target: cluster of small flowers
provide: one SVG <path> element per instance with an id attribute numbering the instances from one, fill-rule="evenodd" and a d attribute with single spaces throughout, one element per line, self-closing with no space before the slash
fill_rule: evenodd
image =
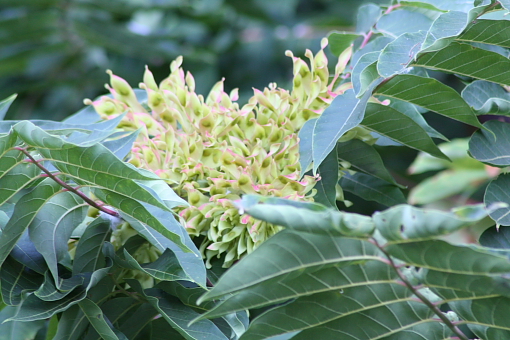
<path id="1" fill-rule="evenodd" d="M 200 249 L 210 267 L 211 258 L 224 255 L 224 266 L 228 267 L 246 253 L 250 252 L 268 238 L 279 231 L 279 227 L 255 219 L 238 211 L 233 203 L 244 194 L 257 194 L 280 197 L 303 201 L 313 201 L 313 188 L 318 178 L 310 176 L 300 177 L 298 132 L 307 120 L 318 117 L 335 97 L 351 87 L 349 82 L 335 87 L 351 55 L 351 49 L 346 50 L 340 57 L 331 80 L 324 48 L 328 42 L 324 38 L 321 49 L 314 57 L 311 51 L 305 52 L 311 66 L 290 52 L 285 53 L 293 60 L 293 89 L 289 92 L 273 84 L 261 91 L 254 88 L 254 95 L 242 108 L 237 102 L 238 98 L 237 89 L 227 94 L 224 90 L 223 80 L 217 83 L 206 98 L 195 93 L 195 82 L 191 74 L 183 72 L 181 56 L 171 63 L 171 74 L 158 85 L 150 71 L 146 69 L 140 88 L 146 91 L 147 102 L 139 102 L 133 90 L 126 81 L 109 71 L 111 86 L 106 85 L 111 93 L 110 97 L 105 96 L 94 102 L 86 100 L 106 120 L 128 111 L 119 128 L 126 130 L 142 129 L 131 153 L 131 163 L 138 167 L 150 170 L 166 180 L 176 193 L 188 201 L 190 206 L 177 209 L 181 222 L 192 236 L 204 236 Z"/>

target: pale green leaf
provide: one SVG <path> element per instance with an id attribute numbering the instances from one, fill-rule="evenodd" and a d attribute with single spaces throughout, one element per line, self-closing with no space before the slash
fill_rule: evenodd
<path id="1" fill-rule="evenodd" d="M 510 192 L 508 189 L 510 185 L 510 174 L 500 174 L 495 180 L 491 181 L 487 187 L 484 197 L 484 204 L 489 205 L 500 202 L 504 203 L 508 205 L 507 207 L 503 207 L 491 213 L 490 216 L 497 224 L 505 226 L 510 226 Z"/>
<path id="2" fill-rule="evenodd" d="M 382 16 L 377 22 L 376 27 L 378 31 L 396 38 L 407 32 L 416 32 L 420 31 L 427 32 L 432 24 L 433 21 L 426 15 L 417 11 L 415 11 L 410 8 L 403 7 L 403 8 L 395 10 Z"/>
<path id="3" fill-rule="evenodd" d="M 490 82 L 478 80 L 471 83 L 463 89 L 461 94 L 465 101 L 476 110 L 477 114 L 510 115 L 510 94 L 500 85 Z"/>
<path id="4" fill-rule="evenodd" d="M 473 206 L 469 206 L 462 209 L 449 212 L 437 210 L 417 208 L 409 205 L 399 205 L 381 212 L 376 212 L 373 216 L 374 223 L 378 231 L 389 241 L 414 240 L 429 240 L 441 235 L 449 234 L 467 226 L 471 225 L 487 216 L 490 211 L 485 209 L 483 204 Z M 421 247 L 420 251 L 425 251 L 425 247 Z M 437 256 L 439 261 L 440 256 Z"/>
<path id="5" fill-rule="evenodd" d="M 328 40 L 330 49 L 332 53 L 336 56 L 341 56 L 339 55 L 350 46 L 357 38 L 361 36 L 361 35 L 348 32 L 343 32 L 333 31 L 328 34 Z"/>
<path id="6" fill-rule="evenodd" d="M 356 93 L 356 97 L 362 96 L 372 82 L 380 77 L 377 71 L 377 61 L 380 51 L 363 54 L 354 67 L 352 71 L 351 80 L 353 84 L 353 88 Z"/>
<path id="7" fill-rule="evenodd" d="M 410 33 L 405 33 L 401 35 L 393 41 L 391 42 L 382 50 L 378 59 L 377 70 L 380 75 L 384 77 L 389 77 L 396 74 L 403 73 L 414 58 L 415 56 L 420 50 L 421 45 L 425 38 L 425 32 L 421 31 L 420 32 Z"/>
<path id="8" fill-rule="evenodd" d="M 350 89 L 343 94 L 336 97 L 331 104 L 316 121 L 313 133 L 312 143 L 313 165 L 315 172 L 321 163 L 334 148 L 339 138 L 345 133 L 358 125 L 362 121 L 366 105 L 370 95 L 370 91 L 367 91 L 359 100 L 355 95 L 354 90 Z"/>
<path id="9" fill-rule="evenodd" d="M 381 8 L 375 4 L 370 3 L 362 6 L 358 10 L 356 25 L 356 32 L 364 34 L 368 33 L 371 29 L 376 23 L 380 16 L 381 16 L 382 12 Z"/>
<path id="10" fill-rule="evenodd" d="M 510 165 L 510 124 L 494 120 L 492 120 L 485 123 L 484 126 L 487 130 L 479 130 L 473 135 L 469 141 L 469 151 L 472 156 L 481 162 L 495 166 L 502 167 Z"/>
<path id="11" fill-rule="evenodd" d="M 291 229 L 313 233 L 329 235 L 367 236 L 373 231 L 373 224 L 369 218 L 361 215 L 344 212 L 339 212 L 331 208 L 327 208 L 322 205 L 315 203 L 307 203 L 278 198 L 266 198 L 262 196 L 250 195 L 244 195 L 241 201 L 235 203 L 242 213 L 246 213 L 256 218 Z"/>
<path id="12" fill-rule="evenodd" d="M 484 169 L 478 170 L 464 169 L 460 169 L 456 170 L 447 170 L 428 178 L 421 182 L 410 191 L 408 199 L 410 204 L 426 204 L 435 202 L 453 195 L 461 194 L 465 192 L 470 193 L 477 188 L 484 182 L 490 179 L 489 173 Z"/>
<path id="13" fill-rule="evenodd" d="M 3 120 L 10 106 L 17 96 L 17 94 L 14 94 L 0 101 L 0 120 Z"/>

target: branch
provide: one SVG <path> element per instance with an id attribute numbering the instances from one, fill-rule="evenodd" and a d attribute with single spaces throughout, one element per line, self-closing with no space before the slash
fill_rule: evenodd
<path id="1" fill-rule="evenodd" d="M 86 195 L 82 192 L 66 183 L 59 178 L 54 174 L 52 173 L 42 165 L 41 166 L 40 161 L 36 160 L 27 150 L 26 148 L 18 147 L 14 147 L 13 149 L 20 151 L 29 159 L 29 162 L 34 164 L 44 172 L 45 174 L 67 190 L 74 193 L 80 197 L 87 203 L 91 206 L 96 208 L 101 211 L 112 216 L 119 217 L 119 215 L 116 211 L 106 208 L 100 204 L 91 199 Z"/>
<path id="2" fill-rule="evenodd" d="M 459 340 L 469 340 L 469 338 L 453 323 L 443 313 L 438 307 L 438 306 L 430 301 L 413 286 L 404 276 L 400 271 L 390 255 L 386 251 L 373 237 L 371 240 L 374 245 L 386 256 L 391 266 L 395 271 L 400 279 L 409 290 L 423 303 L 432 310 L 447 327 L 450 328 L 453 333 L 458 336 Z"/>

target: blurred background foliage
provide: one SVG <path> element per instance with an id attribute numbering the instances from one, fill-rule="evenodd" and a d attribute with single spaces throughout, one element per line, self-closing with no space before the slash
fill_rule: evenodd
<path id="1" fill-rule="evenodd" d="M 184 67 L 195 76 L 198 93 L 206 93 L 215 82 L 225 76 L 227 89 L 239 87 L 242 101 L 252 95 L 252 87 L 261 88 L 273 81 L 286 88 L 291 77 L 292 61 L 283 54 L 288 48 L 301 56 L 307 48 L 318 51 L 320 39 L 333 29 L 348 30 L 354 23 L 356 10 L 364 1 L 352 0 L 106 0 L 0 0 L 0 99 L 15 93 L 19 94 L 6 119 L 49 119 L 60 120 L 80 109 L 84 98 L 93 98 L 106 92 L 103 85 L 108 79 L 105 69 L 109 69 L 136 86 L 142 77 L 144 65 L 148 65 L 159 81 L 168 75 L 170 62 L 179 55 L 184 55 Z"/>

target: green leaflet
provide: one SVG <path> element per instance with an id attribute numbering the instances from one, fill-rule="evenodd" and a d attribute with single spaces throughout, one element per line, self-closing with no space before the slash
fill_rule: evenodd
<path id="1" fill-rule="evenodd" d="M 397 75 L 384 82 L 374 90 L 374 94 L 378 94 L 397 99 L 417 105 L 445 116 L 477 127 L 482 127 L 472 110 L 456 91 L 451 88 L 432 78 L 427 78 L 411 75 Z"/>
<path id="2" fill-rule="evenodd" d="M 500 54 L 466 44 L 453 42 L 447 47 L 437 51 L 421 55 L 417 60 L 411 63 L 412 66 L 419 66 L 442 71 L 466 76 L 482 80 L 498 83 L 504 85 L 510 85 L 510 60 Z M 485 65 L 482 69 L 479 65 Z M 477 63 L 472 62 L 477 59 Z"/>

